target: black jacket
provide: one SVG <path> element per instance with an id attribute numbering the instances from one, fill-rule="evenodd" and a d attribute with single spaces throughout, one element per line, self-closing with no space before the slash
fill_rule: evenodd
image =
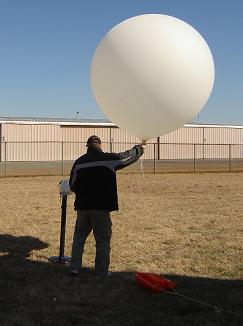
<path id="1" fill-rule="evenodd" d="M 77 195 L 74 204 L 75 210 L 79 210 L 96 209 L 113 211 L 118 209 L 117 185 L 116 178 L 116 171 L 130 165 L 138 160 L 143 154 L 143 147 L 140 145 L 136 145 L 131 149 L 121 153 L 104 153 L 101 149 L 93 148 L 94 147 L 88 148 L 87 153 L 77 159 L 72 168 L 69 181 L 71 190 Z"/>

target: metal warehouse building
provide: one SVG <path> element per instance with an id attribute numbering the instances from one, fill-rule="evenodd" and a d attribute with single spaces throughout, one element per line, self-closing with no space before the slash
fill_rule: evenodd
<path id="1" fill-rule="evenodd" d="M 139 141 L 136 137 L 120 129 L 107 120 L 68 119 L 6 118 L 1 117 L 0 120 L 0 161 L 16 162 L 25 161 L 56 161 L 63 160 L 70 161 L 75 159 L 81 154 L 85 152 L 85 143 L 88 137 L 93 134 L 99 135 L 103 142 L 103 147 L 104 151 L 123 151 Z M 243 152 L 242 146 L 243 142 L 243 126 L 204 124 L 187 124 L 183 127 L 166 135 L 150 140 L 145 155 L 144 159 L 187 159 L 191 159 L 196 156 L 198 158 L 225 158 L 229 157 L 236 158 L 243 158 Z"/>

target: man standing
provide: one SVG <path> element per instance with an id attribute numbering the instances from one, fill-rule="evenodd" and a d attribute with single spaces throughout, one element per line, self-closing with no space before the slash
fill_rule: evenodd
<path id="1" fill-rule="evenodd" d="M 78 275 L 82 268 L 82 258 L 85 242 L 92 229 L 96 243 L 95 272 L 101 276 L 109 276 L 110 250 L 110 243 L 112 232 L 112 225 L 110 216 L 110 212 L 118 209 L 118 202 L 116 176 L 116 171 L 130 165 L 138 160 L 143 154 L 143 145 L 136 145 L 130 150 L 120 153 L 104 153 L 101 148 L 101 141 L 98 136 L 92 135 L 87 141 L 87 153 L 77 159 L 72 168 L 69 181 L 71 189 L 76 195 L 74 207 L 77 212 L 77 218 L 74 232 L 71 258 L 70 271 L 70 275 Z"/>

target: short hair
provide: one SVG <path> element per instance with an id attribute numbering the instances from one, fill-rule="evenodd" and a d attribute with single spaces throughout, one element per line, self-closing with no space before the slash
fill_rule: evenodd
<path id="1" fill-rule="evenodd" d="M 92 145 L 101 144 L 101 140 L 98 136 L 94 135 L 93 135 L 89 137 L 87 141 L 87 145 L 86 146 L 88 147 Z"/>

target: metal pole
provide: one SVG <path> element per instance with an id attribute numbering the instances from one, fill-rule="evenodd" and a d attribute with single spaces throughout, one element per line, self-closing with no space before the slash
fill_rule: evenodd
<path id="1" fill-rule="evenodd" d="M 196 144 L 193 144 L 194 150 L 194 174 L 196 171 Z"/>
<path id="2" fill-rule="evenodd" d="M 203 154 L 202 152 L 203 156 L 203 160 L 205 157 L 205 129 L 203 126 Z"/>
<path id="3" fill-rule="evenodd" d="M 154 146 L 153 145 L 154 149 L 154 157 L 153 172 L 155 175 L 156 171 L 156 143 L 153 144 Z"/>
<path id="4" fill-rule="evenodd" d="M 62 140 L 61 146 L 61 150 L 62 164 L 62 177 L 64 174 L 64 151 L 63 146 L 63 142 Z"/>
<path id="5" fill-rule="evenodd" d="M 49 261 L 54 263 L 67 264 L 70 262 L 70 257 L 64 255 L 65 241 L 65 236 L 66 222 L 66 218 L 67 200 L 67 195 L 62 195 L 62 203 L 61 210 L 62 208 L 61 215 L 61 222 L 60 241 L 59 256 L 55 256 L 49 257 Z"/>
<path id="6" fill-rule="evenodd" d="M 160 137 L 157 137 L 157 159 L 160 160 Z"/>
<path id="7" fill-rule="evenodd" d="M 229 144 L 229 172 L 231 172 L 231 155 L 232 157 L 231 148 L 231 144 Z"/>
<path id="8" fill-rule="evenodd" d="M 112 131 L 110 126 L 110 151 L 112 154 Z"/>
<path id="9" fill-rule="evenodd" d="M 5 178 L 7 175 L 7 143 L 5 140 L 5 149 L 4 150 L 5 156 L 4 160 L 5 164 L 4 167 L 5 165 L 4 171 L 5 169 Z"/>
<path id="10" fill-rule="evenodd" d="M 66 219 L 66 215 L 67 199 L 67 195 L 63 195 L 62 198 L 62 204 L 61 208 L 62 208 L 61 220 L 61 224 L 60 241 L 59 259 L 59 260 L 63 260 L 64 258 L 64 253 L 65 241 L 65 237 Z"/>

